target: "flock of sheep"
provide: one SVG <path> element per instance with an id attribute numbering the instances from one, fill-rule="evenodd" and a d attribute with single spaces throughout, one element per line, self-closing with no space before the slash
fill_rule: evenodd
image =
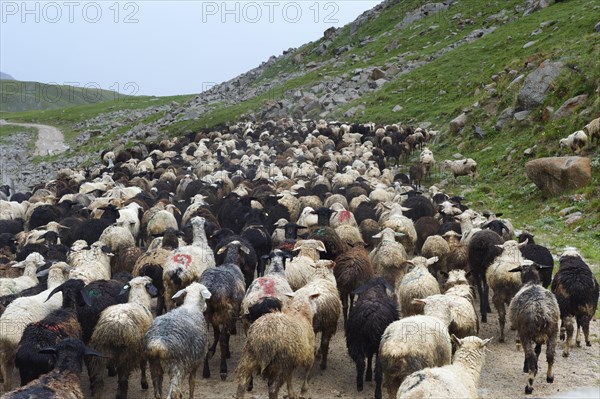
<path id="1" fill-rule="evenodd" d="M 356 390 L 374 378 L 376 399 L 385 390 L 390 398 L 475 398 L 489 337 L 478 337 L 480 322 L 488 322 L 489 294 L 499 316 L 499 340 L 503 342 L 506 319 L 516 331 L 525 353 L 526 393 L 532 393 L 542 344 L 546 346 L 547 382 L 553 382 L 553 362 L 559 334 L 566 339 L 562 355 L 568 357 L 576 325 L 576 343 L 580 347 L 580 329 L 590 347 L 589 325 L 598 304 L 598 284 L 582 256 L 574 248 L 563 251 L 554 276 L 554 257 L 527 232 L 516 234 L 511 222 L 496 214 L 468 209 L 461 197 L 448 195 L 433 184 L 429 190 L 420 190 L 436 161 L 427 145 L 438 132 L 408 127 L 285 120 L 241 123 L 157 143 L 137 144 L 128 149 L 102 152 L 102 163 L 86 170 L 59 170 L 57 179 L 41 184 L 28 193 L 12 193 L 4 186 L 0 207 L 0 369 L 6 398 L 83 398 L 79 375 L 86 366 L 93 398 L 105 397 L 105 375 L 117 376 L 117 398 L 126 398 L 131 372 L 141 369 L 141 388 L 148 389 L 147 365 L 155 398 L 181 398 L 186 378 L 193 399 L 196 375 L 201 367 L 203 378 L 211 378 L 209 360 L 220 350 L 219 377 L 229 378 L 230 335 L 243 333 L 245 342 L 235 373 L 238 399 L 254 386 L 254 377 L 266 378 L 270 397 L 275 399 L 285 382 L 290 399 L 299 397 L 292 380 L 295 369 L 305 370 L 300 395 L 306 397 L 313 363 L 326 370 L 330 339 L 340 327 L 344 331 L 348 353 L 356 365 Z M 442 161 L 453 177 L 476 176 L 476 162 L 472 158 Z M 416 152 L 418 156 L 406 176 L 397 169 Z M 11 377 L 16 366 L 20 376 L 19 389 Z M 597 136 L 597 119 L 585 128 Z M 163 392 L 164 372 L 169 376 L 169 388 Z"/>

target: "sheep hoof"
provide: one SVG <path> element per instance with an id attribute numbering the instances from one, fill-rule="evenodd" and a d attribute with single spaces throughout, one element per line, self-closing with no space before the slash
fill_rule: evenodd
<path id="1" fill-rule="evenodd" d="M 577 347 L 581 347 L 581 341 L 576 341 L 576 343 Z"/>
<path id="2" fill-rule="evenodd" d="M 149 385 L 147 381 L 143 381 L 142 383 L 141 381 L 141 388 L 144 390 L 148 389 Z"/>
<path id="3" fill-rule="evenodd" d="M 498 342 L 502 343 L 506 342 L 505 341 L 504 337 L 500 337 L 502 338 L 499 338 Z"/>
<path id="4" fill-rule="evenodd" d="M 569 353 L 567 352 L 563 352 L 562 356 L 564 357 L 568 357 L 569 355 Z"/>
<path id="5" fill-rule="evenodd" d="M 528 365 L 524 365 L 523 370 L 524 373 L 527 373 L 529 370 L 527 366 Z"/>
<path id="6" fill-rule="evenodd" d="M 203 378 L 210 378 L 210 370 L 208 368 L 204 368 L 203 373 Z"/>
<path id="7" fill-rule="evenodd" d="M 559 337 L 560 340 L 563 341 L 565 340 L 565 333 L 561 333 Z"/>
<path id="8" fill-rule="evenodd" d="M 357 390 L 358 392 L 362 392 L 363 390 L 363 385 L 361 384 L 357 384 Z"/>
<path id="9" fill-rule="evenodd" d="M 326 370 L 327 368 L 327 364 L 325 363 L 321 363 L 320 365 L 320 369 L 322 370 Z"/>
<path id="10" fill-rule="evenodd" d="M 526 386 L 525 389 L 525 393 L 527 394 L 531 394 L 533 391 L 533 387 L 529 386 Z"/>
<path id="11" fill-rule="evenodd" d="M 220 376 L 222 381 L 226 381 L 227 377 L 227 373 L 220 373 Z"/>
<path id="12" fill-rule="evenodd" d="M 546 382 L 547 381 L 549 383 L 553 383 L 554 381 L 554 376 L 547 376 Z"/>
<path id="13" fill-rule="evenodd" d="M 590 341 L 586 341 L 586 346 L 590 347 L 591 346 L 592 346 Z"/>

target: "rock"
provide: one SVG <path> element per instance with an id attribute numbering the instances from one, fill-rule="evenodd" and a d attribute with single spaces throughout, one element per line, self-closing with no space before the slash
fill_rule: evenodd
<path id="1" fill-rule="evenodd" d="M 554 112 L 554 108 L 550 106 L 548 106 L 544 108 L 542 115 L 542 120 L 543 122 L 547 122 L 550 119 Z"/>
<path id="2" fill-rule="evenodd" d="M 347 102 L 347 101 L 346 97 L 342 94 L 335 94 L 332 98 L 333 102 L 337 104 L 342 104 Z"/>
<path id="3" fill-rule="evenodd" d="M 462 159 L 464 158 L 462 154 L 460 153 L 455 153 L 451 156 L 455 159 Z"/>
<path id="4" fill-rule="evenodd" d="M 533 155 L 535 148 L 533 147 L 531 147 L 524 150 L 523 155 L 525 156 L 529 156 Z"/>
<path id="5" fill-rule="evenodd" d="M 536 41 L 529 41 L 531 42 L 527 42 L 525 45 L 524 44 L 522 48 L 525 49 L 532 46 L 538 42 Z"/>
<path id="6" fill-rule="evenodd" d="M 548 7 L 548 2 L 545 0 L 534 0 L 533 2 L 532 0 L 530 7 L 525 11 L 523 15 L 526 16 L 545 8 Z"/>
<path id="7" fill-rule="evenodd" d="M 562 209 L 562 210 L 559 211 L 559 215 L 560 217 L 564 217 L 568 215 L 574 210 L 577 209 L 573 206 Z"/>
<path id="8" fill-rule="evenodd" d="M 454 133 L 457 133 L 466 125 L 467 121 L 467 114 L 463 112 L 458 116 L 451 121 L 449 125 L 450 131 Z"/>
<path id="9" fill-rule="evenodd" d="M 525 75 L 521 74 L 511 81 L 507 87 L 507 90 L 511 88 L 513 86 L 519 82 L 523 79 Z M 510 73 L 509 71 L 509 75 L 513 75 Z"/>
<path id="10" fill-rule="evenodd" d="M 503 110 L 498 117 L 495 126 L 495 130 L 499 131 L 503 128 L 505 124 L 511 120 L 513 116 L 515 111 L 513 107 L 508 107 Z"/>
<path id="11" fill-rule="evenodd" d="M 386 73 L 380 69 L 375 67 L 371 73 L 371 79 L 377 81 L 375 80 L 381 79 L 386 77 Z"/>
<path id="12" fill-rule="evenodd" d="M 533 181 L 542 192 L 545 197 L 555 196 L 572 189 L 588 186 L 591 181 L 591 163 L 589 158 L 573 156 L 569 157 L 555 157 L 541 158 L 527 162 L 525 166 L 526 173 L 529 179 Z"/>
<path id="13" fill-rule="evenodd" d="M 553 120 L 559 119 L 569 115 L 573 113 L 576 108 L 580 106 L 588 100 L 588 94 L 583 94 L 578 96 L 571 98 L 564 102 L 554 114 L 552 117 Z"/>
<path id="14" fill-rule="evenodd" d="M 442 96 L 443 95 L 447 94 L 447 92 L 445 90 L 441 89 L 438 93 L 438 95 Z"/>
<path id="15" fill-rule="evenodd" d="M 375 80 L 375 84 L 376 88 L 381 88 L 384 84 L 388 82 L 388 80 L 387 80 L 383 78 Z"/>
<path id="16" fill-rule="evenodd" d="M 402 106 L 398 105 L 397 105 L 392 108 L 392 112 L 398 112 L 402 110 L 403 108 Z"/>
<path id="17" fill-rule="evenodd" d="M 570 228 L 574 226 L 583 222 L 583 214 L 580 212 L 576 212 L 571 214 L 566 218 L 564 222 L 566 226 Z"/>
<path id="18" fill-rule="evenodd" d="M 522 87 L 519 92 L 517 101 L 518 109 L 523 110 L 531 109 L 541 104 L 550 92 L 551 86 L 555 79 L 559 76 L 563 69 L 563 62 L 555 62 L 545 61 L 535 70 L 528 75 Z"/>
<path id="19" fill-rule="evenodd" d="M 600 32 L 600 20 L 595 26 L 593 30 L 595 32 Z"/>
<path id="20" fill-rule="evenodd" d="M 531 111 L 519 111 L 521 112 L 517 112 L 513 115 L 514 119 L 520 122 L 524 121 L 531 113 Z"/>

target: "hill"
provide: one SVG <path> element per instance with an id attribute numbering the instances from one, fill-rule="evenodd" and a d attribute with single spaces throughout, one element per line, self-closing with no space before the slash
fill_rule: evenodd
<path id="1" fill-rule="evenodd" d="M 91 104 L 109 101 L 114 101 L 128 96 L 113 91 L 105 90 L 92 86 L 88 87 L 78 87 L 63 85 L 48 84 L 36 82 L 28 82 L 12 80 L 7 80 L 3 77 L 0 81 L 0 112 L 18 112 L 34 110 L 41 110 L 65 108 L 85 104 Z"/>
<path id="2" fill-rule="evenodd" d="M 592 183 L 587 187 L 546 200 L 524 174 L 524 164 L 530 159 L 560 154 L 558 141 L 600 114 L 600 67 L 599 0 L 574 0 L 547 4 L 543 1 L 510 0 L 499 2 L 482 2 L 471 0 L 428 3 L 418 0 L 386 0 L 345 27 L 329 30 L 319 39 L 266 61 L 258 67 L 192 98 L 160 99 L 131 99 L 105 106 L 99 104 L 79 106 L 68 112 L 53 111 L 3 114 L 3 118 L 25 122 L 33 120 L 62 127 L 79 146 L 74 152 L 80 161 L 102 148 L 129 146 L 133 140 L 153 140 L 190 133 L 240 120 L 274 119 L 286 116 L 356 122 L 397 123 L 426 126 L 441 131 L 437 142 L 431 146 L 438 160 L 448 159 L 457 153 L 474 158 L 478 162 L 479 178 L 473 185 L 445 183 L 448 190 L 464 196 L 480 207 L 494 210 L 515 221 L 516 227 L 532 229 L 557 252 L 565 245 L 577 245 L 593 262 L 600 263 L 600 171 L 600 154 L 597 145 L 586 154 L 592 161 Z M 526 83 L 545 71 L 548 66 L 553 70 L 542 97 L 537 97 Z M 565 208 L 581 212 L 585 216 L 576 224 L 568 226 L 558 212 Z M 459 115 L 463 123 L 452 130 L 448 124 Z M 433 180 L 444 180 L 446 175 L 436 169 Z M 474 135 L 474 125 L 483 131 L 483 135 Z"/>
<path id="3" fill-rule="evenodd" d="M 15 80 L 12 76 L 3 72 L 0 72 L 0 80 Z"/>

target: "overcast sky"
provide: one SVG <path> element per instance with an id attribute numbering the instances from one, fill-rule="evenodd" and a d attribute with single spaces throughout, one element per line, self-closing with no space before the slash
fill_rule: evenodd
<path id="1" fill-rule="evenodd" d="M 54 1 L 14 1 L 0 0 L 0 70 L 19 80 L 108 88 L 127 94 L 166 95 L 198 93 L 204 89 L 242 73 L 286 49 L 319 39 L 324 31 L 331 26 L 340 27 L 352 21 L 363 12 L 377 5 L 381 0 L 318 1 L 314 0 L 279 1 Z"/>

